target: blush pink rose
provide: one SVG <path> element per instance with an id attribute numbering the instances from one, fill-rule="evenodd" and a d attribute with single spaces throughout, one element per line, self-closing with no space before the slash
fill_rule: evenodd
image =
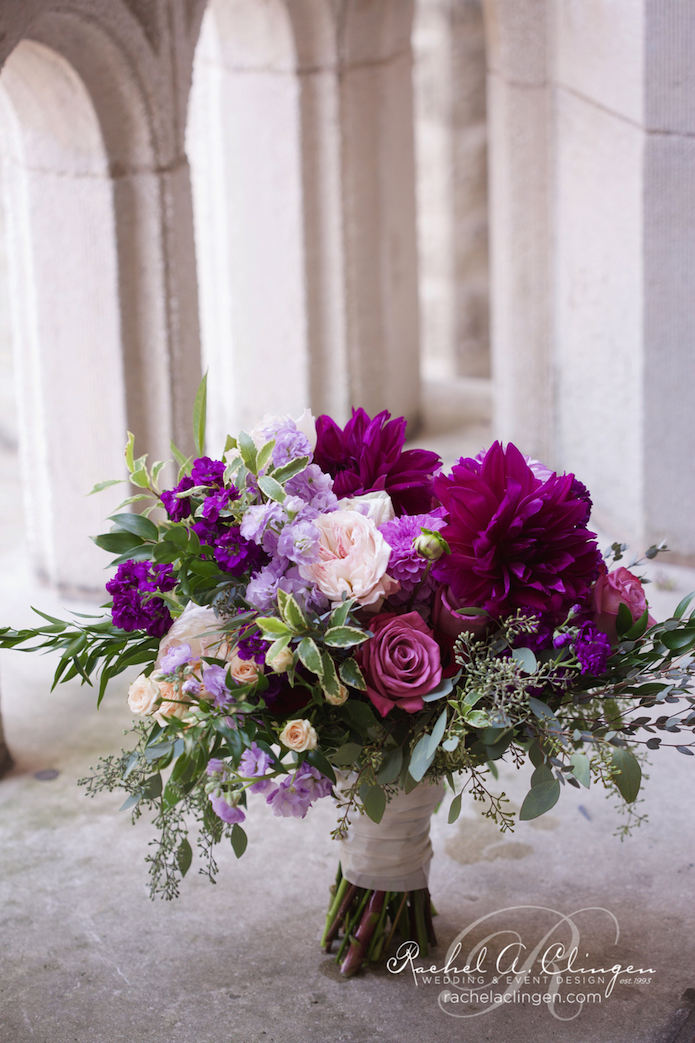
<path id="1" fill-rule="evenodd" d="M 610 572 L 602 572 L 596 582 L 593 592 L 593 621 L 599 630 L 607 634 L 613 644 L 618 644 L 616 620 L 620 604 L 624 604 L 629 609 L 634 623 L 642 616 L 647 606 L 644 590 L 639 578 L 622 566 Z M 648 625 L 654 625 L 656 621 L 649 614 Z"/>
<path id="2" fill-rule="evenodd" d="M 301 576 L 315 583 L 332 604 L 341 603 L 344 592 L 348 598 L 355 598 L 361 606 L 377 611 L 385 598 L 400 588 L 399 582 L 386 574 L 391 552 L 390 547 L 371 519 L 353 511 L 336 511 L 313 518 L 313 524 L 319 531 L 319 559 L 316 563 L 299 565 Z"/>
<path id="3" fill-rule="evenodd" d="M 374 635 L 359 648 L 358 657 L 366 682 L 368 696 L 383 717 L 395 706 L 413 714 L 424 707 L 422 697 L 439 685 L 442 675 L 440 651 L 432 632 L 416 611 L 400 615 L 385 612 L 375 616 L 369 623 Z"/>

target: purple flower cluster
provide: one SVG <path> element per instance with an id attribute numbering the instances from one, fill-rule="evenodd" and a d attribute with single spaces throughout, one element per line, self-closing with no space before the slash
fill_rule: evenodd
<path id="1" fill-rule="evenodd" d="M 580 627 L 575 640 L 575 654 L 581 666 L 581 673 L 599 676 L 605 671 L 608 659 L 612 650 L 610 638 L 590 622 L 586 622 Z"/>
<path id="2" fill-rule="evenodd" d="M 428 565 L 428 561 L 413 548 L 413 542 L 421 533 L 422 528 L 437 530 L 443 528 L 444 520 L 435 514 L 420 514 L 418 515 L 404 515 L 381 526 L 379 530 L 391 548 L 388 570 L 388 574 L 400 582 L 400 590 L 388 600 L 394 604 L 405 604 L 409 599 L 411 593 L 421 580 Z M 430 597 L 436 585 L 429 577 L 418 590 L 417 600 L 421 601 Z"/>
<path id="3" fill-rule="evenodd" d="M 247 660 L 253 660 L 259 665 L 265 665 L 265 654 L 271 643 L 263 639 L 258 629 L 254 626 L 249 626 L 242 630 L 237 644 L 236 651 L 240 659 Z"/>
<path id="4" fill-rule="evenodd" d="M 293 774 L 282 781 L 279 786 L 266 796 L 266 802 L 273 810 L 274 816 L 304 818 L 309 808 L 316 800 L 329 795 L 332 791 L 332 783 L 316 769 L 312 767 L 305 761 Z"/>
<path id="5" fill-rule="evenodd" d="M 248 572 L 253 573 L 259 569 L 267 560 L 267 556 L 261 547 L 243 537 L 239 526 L 233 525 L 214 540 L 214 556 L 217 563 L 222 570 L 236 576 L 240 576 Z"/>
<path id="6" fill-rule="evenodd" d="M 190 497 L 179 497 L 177 494 L 188 490 L 194 487 L 194 483 L 191 477 L 185 475 L 174 488 L 163 492 L 160 498 L 167 512 L 168 516 L 171 521 L 178 522 L 190 516 L 191 512 Z"/>
<path id="7" fill-rule="evenodd" d="M 266 772 L 273 764 L 273 759 L 266 752 L 259 748 L 256 742 L 252 742 L 251 747 L 244 751 L 239 761 L 239 774 L 245 778 L 264 776 Z M 274 785 L 271 778 L 261 778 L 258 782 L 250 786 L 251 793 L 266 793 Z"/>
<path id="8" fill-rule="evenodd" d="M 111 614 L 114 625 L 125 631 L 143 630 L 150 636 L 161 637 L 169 631 L 173 621 L 166 603 L 160 598 L 149 596 L 158 591 L 167 592 L 177 586 L 172 565 L 130 560 L 120 565 L 115 576 L 106 585 L 106 589 L 113 599 Z"/>

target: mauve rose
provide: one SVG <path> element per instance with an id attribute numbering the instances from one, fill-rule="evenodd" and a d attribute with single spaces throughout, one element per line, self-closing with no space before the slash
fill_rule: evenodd
<path id="1" fill-rule="evenodd" d="M 368 697 L 384 717 L 394 706 L 413 714 L 424 707 L 422 697 L 439 685 L 442 675 L 440 651 L 432 632 L 416 611 L 400 615 L 389 613 L 377 614 L 370 622 L 370 628 L 375 635 L 360 647 L 358 658 L 366 680 Z"/>
<path id="2" fill-rule="evenodd" d="M 616 620 L 620 604 L 624 604 L 629 609 L 634 623 L 642 616 L 647 606 L 644 590 L 639 578 L 622 566 L 610 572 L 601 572 L 593 590 L 593 612 L 592 620 L 598 629 L 607 634 L 613 644 L 618 644 Z M 647 623 L 652 626 L 656 621 L 649 614 Z"/>

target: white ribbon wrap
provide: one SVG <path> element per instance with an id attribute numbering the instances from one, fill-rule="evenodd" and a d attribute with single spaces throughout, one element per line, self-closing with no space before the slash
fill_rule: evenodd
<path id="1" fill-rule="evenodd" d="M 430 819 L 433 811 L 444 795 L 442 783 L 429 783 L 426 779 L 408 794 L 401 791 L 387 803 L 381 822 L 377 824 L 364 813 L 352 819 L 346 839 L 340 841 L 340 858 L 343 876 L 351 883 L 363 888 L 387 891 L 409 891 L 427 887 L 432 850 L 430 838 Z M 340 779 L 336 788 L 341 794 L 349 787 L 349 781 Z"/>

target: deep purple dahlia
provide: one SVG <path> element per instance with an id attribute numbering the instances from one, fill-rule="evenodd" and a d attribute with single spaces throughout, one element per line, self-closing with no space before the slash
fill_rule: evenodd
<path id="1" fill-rule="evenodd" d="M 350 497 L 373 491 L 385 490 L 390 496 L 397 515 L 427 513 L 432 505 L 432 475 L 442 463 L 436 453 L 419 449 L 403 451 L 406 431 L 406 420 L 401 418 L 390 420 L 390 412 L 382 411 L 371 419 L 363 409 L 358 408 L 342 430 L 325 414 L 316 419 L 317 443 L 314 453 L 314 461 L 321 469 L 333 477 L 333 491 L 339 498 Z"/>
<path id="2" fill-rule="evenodd" d="M 538 613 L 544 622 L 563 621 L 569 607 L 584 598 L 597 574 L 600 558 L 593 534 L 584 527 L 587 515 L 586 490 L 577 496 L 574 476 L 552 474 L 544 481 L 538 478 L 515 446 L 495 442 L 481 460 L 461 459 L 449 475 L 434 478 L 434 491 L 449 514 L 446 526 L 441 530 L 452 551 L 434 564 L 432 572 L 441 582 L 448 584 L 459 605 L 483 607 L 495 617 L 523 608 Z"/>

